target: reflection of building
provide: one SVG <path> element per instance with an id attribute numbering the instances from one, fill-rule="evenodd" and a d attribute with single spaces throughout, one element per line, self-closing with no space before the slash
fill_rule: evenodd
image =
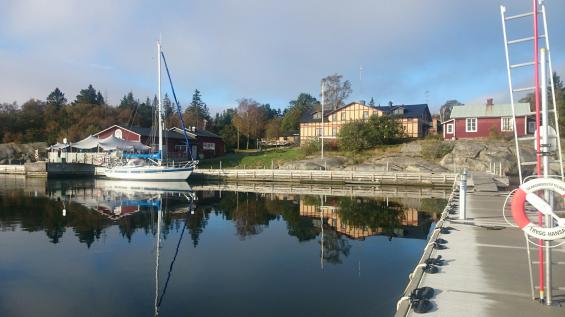
<path id="1" fill-rule="evenodd" d="M 368 226 L 362 227 L 357 227 L 349 225 L 342 220 L 338 212 L 339 207 L 323 205 L 325 206 L 320 206 L 307 203 L 304 199 L 300 199 L 300 215 L 308 217 L 318 218 L 322 217 L 326 219 L 328 224 L 338 232 L 354 239 L 363 239 L 370 236 L 378 235 L 383 233 L 383 228 L 380 227 L 373 229 Z M 403 209 L 400 224 L 403 227 L 420 227 L 421 223 L 418 211 L 416 208 L 409 207 Z M 425 232 L 423 237 L 418 234 L 419 230 L 410 230 L 406 232 L 414 232 L 409 237 L 402 228 L 395 228 L 394 233 L 399 236 L 405 237 L 425 238 Z"/>

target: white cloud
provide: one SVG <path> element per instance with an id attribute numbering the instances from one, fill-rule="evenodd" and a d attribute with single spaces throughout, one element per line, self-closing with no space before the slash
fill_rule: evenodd
<path id="1" fill-rule="evenodd" d="M 205 98 L 216 110 L 240 97 L 251 97 L 280 106 L 303 91 L 317 95 L 320 77 L 337 72 L 352 80 L 357 99 L 359 64 L 365 68 L 363 87 L 367 99 L 373 97 L 381 102 L 391 100 L 402 103 L 423 102 L 426 90 L 430 90 L 431 104 L 438 104 L 448 99 L 470 100 L 505 88 L 506 83 L 498 3 L 486 0 L 467 2 L 444 0 L 419 1 L 407 0 L 391 1 L 357 0 L 347 2 L 314 0 L 308 1 L 197 0 L 193 1 L 96 1 L 60 0 L 47 2 L 39 0 L 7 0 L 0 4 L 0 69 L 4 75 L 0 77 L 0 101 L 25 100 L 31 97 L 43 98 L 58 85 L 70 99 L 90 83 L 102 91 L 107 91 L 113 103 L 131 89 L 139 98 L 154 94 L 155 76 L 155 54 L 154 41 L 163 33 L 163 43 L 181 101 L 188 101 L 195 87 L 203 91 Z M 559 34 L 558 12 L 565 9 L 565 3 L 552 2 L 548 4 L 550 24 L 555 28 L 554 34 Z M 563 53 L 554 53 L 565 48 L 562 37 L 553 36 L 553 48 L 555 60 L 563 60 Z M 528 10 L 528 5 L 517 8 L 512 4 L 513 13 Z"/>

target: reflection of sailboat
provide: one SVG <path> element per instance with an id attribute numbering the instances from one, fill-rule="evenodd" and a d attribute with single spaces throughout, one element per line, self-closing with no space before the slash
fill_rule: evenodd
<path id="1" fill-rule="evenodd" d="M 112 190 L 126 192 L 142 192 L 147 194 L 151 193 L 156 194 L 161 194 L 169 192 L 172 193 L 179 193 L 192 192 L 190 185 L 185 181 L 169 181 L 165 182 L 153 181 L 144 181 L 144 182 L 124 180 L 112 180 L 96 179 L 96 187 Z"/>
<path id="2" fill-rule="evenodd" d="M 158 211 L 157 230 L 156 234 L 155 253 L 156 257 L 155 264 L 155 289 L 154 312 L 154 316 L 159 316 L 159 309 L 161 305 L 167 289 L 172 273 L 173 267 L 180 249 L 180 245 L 186 229 L 189 215 L 194 213 L 194 208 L 193 203 L 196 196 L 192 195 L 190 201 L 190 205 L 187 211 L 187 216 L 177 243 L 175 253 L 171 261 L 168 272 L 161 295 L 159 297 L 159 266 L 160 244 L 160 237 L 162 218 L 162 208 L 160 204 Z"/>
<path id="3" fill-rule="evenodd" d="M 64 201 L 69 197 L 71 202 L 79 204 L 97 212 L 112 220 L 116 220 L 136 213 L 144 209 L 156 207 L 161 208 L 162 197 L 177 198 L 172 201 L 177 201 L 179 197 L 183 200 L 182 197 L 186 198 L 191 204 L 197 197 L 186 182 L 139 182 L 120 180 L 96 180 L 93 187 L 81 187 L 62 189 L 56 196 L 63 197 Z"/>

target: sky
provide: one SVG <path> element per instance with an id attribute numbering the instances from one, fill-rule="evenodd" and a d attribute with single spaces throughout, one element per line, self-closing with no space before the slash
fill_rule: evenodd
<path id="1" fill-rule="evenodd" d="M 344 0 L 193 0 L 189 1 L 117 0 L 1 0 L 0 5 L 0 102 L 24 102 L 31 98 L 44 99 L 57 86 L 71 102 L 80 90 L 91 84 L 106 96 L 110 104 L 117 104 L 123 95 L 130 91 L 140 100 L 156 94 L 156 42 L 160 37 L 181 104 L 189 103 L 194 89 L 199 89 L 213 113 L 236 105 L 239 98 L 250 98 L 283 109 L 303 91 L 319 97 L 320 79 L 336 72 L 351 81 L 353 92 L 348 101 L 374 99 L 378 105 L 392 101 L 396 104 L 428 103 L 433 112 L 448 99 L 456 99 L 466 104 L 483 102 L 488 96 L 500 103 L 508 101 L 508 85 L 499 5 L 506 4 L 509 15 L 531 11 L 531 0 L 394 0 Z M 565 77 L 565 0 L 545 0 L 554 70 Z M 509 23 L 509 38 L 531 36 L 533 32 L 531 19 Z M 532 42 L 511 48 L 511 57 L 515 63 L 533 60 Z M 529 86 L 533 68 L 516 71 L 514 79 L 516 86 Z"/>

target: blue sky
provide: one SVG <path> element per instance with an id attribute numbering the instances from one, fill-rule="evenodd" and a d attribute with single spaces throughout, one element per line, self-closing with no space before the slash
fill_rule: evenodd
<path id="1" fill-rule="evenodd" d="M 184 1 L 104 0 L 90 1 L 68 0 L 2 0 L 0 6 L 0 102 L 24 101 L 30 98 L 44 99 L 56 86 L 72 101 L 79 90 L 91 83 L 114 104 L 129 90 L 141 100 L 156 93 L 155 43 L 160 34 L 181 103 L 188 103 L 195 88 L 200 90 L 213 112 L 235 105 L 238 98 L 247 97 L 282 108 L 302 91 L 318 96 L 320 78 L 336 72 L 351 80 L 354 90 L 349 100 L 373 99 L 382 105 L 391 100 L 399 104 L 428 102 L 433 111 L 450 98 L 467 103 L 481 102 L 488 97 L 494 97 L 495 103 L 508 101 L 506 74 L 499 6 L 506 4 L 510 15 L 530 10 L 531 0 L 494 1 L 490 0 L 461 1 L 451 0 L 352 0 L 348 1 L 320 0 L 200 0 Z M 546 0 L 554 70 L 565 76 L 565 0 Z M 531 19 L 512 26 L 512 37 L 531 35 Z M 525 45 L 515 51 L 515 63 L 531 59 L 531 47 Z M 518 84 L 527 84 L 533 70 L 523 71 L 517 78 Z M 360 81 L 359 67 L 363 70 Z"/>

